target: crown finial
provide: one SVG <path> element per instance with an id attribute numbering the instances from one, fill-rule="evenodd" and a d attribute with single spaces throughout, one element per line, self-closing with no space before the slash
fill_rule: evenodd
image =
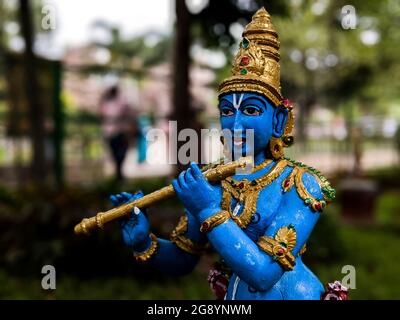
<path id="1" fill-rule="evenodd" d="M 266 7 L 262 7 L 253 15 L 253 19 L 256 19 L 261 17 L 265 17 L 270 18 L 270 15 L 265 8 Z"/>

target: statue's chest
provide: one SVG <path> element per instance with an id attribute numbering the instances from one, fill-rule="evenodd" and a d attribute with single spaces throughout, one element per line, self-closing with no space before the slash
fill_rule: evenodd
<path id="1" fill-rule="evenodd" d="M 264 233 L 266 229 L 271 223 L 278 209 L 282 194 L 281 184 L 279 182 L 280 179 L 274 180 L 260 180 L 256 183 L 245 179 L 241 181 L 236 181 L 229 179 L 222 183 L 222 198 L 221 205 L 222 209 L 227 210 L 231 213 L 232 218 L 246 233 L 254 242 Z"/>

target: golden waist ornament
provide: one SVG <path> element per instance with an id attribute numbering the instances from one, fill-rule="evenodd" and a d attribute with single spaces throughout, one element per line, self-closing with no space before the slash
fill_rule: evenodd
<path id="1" fill-rule="evenodd" d="M 141 198 L 114 208 L 105 212 L 99 212 L 93 217 L 83 219 L 79 224 L 75 226 L 74 230 L 76 234 L 89 234 L 90 231 L 96 229 L 102 229 L 106 223 L 128 216 L 135 206 L 140 209 L 144 209 L 164 200 L 172 198 L 175 194 L 172 184 L 163 188 L 146 195 Z M 207 170 L 204 174 L 205 178 L 211 183 L 215 183 L 235 174 L 237 169 L 243 169 L 253 164 L 252 157 L 244 157 L 226 164 L 222 164 L 214 168 Z"/>

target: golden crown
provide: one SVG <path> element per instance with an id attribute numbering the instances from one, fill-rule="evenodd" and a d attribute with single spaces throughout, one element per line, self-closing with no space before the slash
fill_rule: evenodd
<path id="1" fill-rule="evenodd" d="M 232 76 L 224 80 L 219 87 L 219 95 L 234 91 L 248 91 L 262 94 L 269 98 L 275 106 L 281 106 L 283 99 L 281 94 L 280 79 L 280 66 L 279 64 L 280 56 L 279 52 L 280 44 L 276 30 L 271 21 L 271 17 L 263 6 L 254 15 L 251 22 L 247 25 L 243 33 L 243 38 L 240 44 L 240 48 L 233 62 Z"/>

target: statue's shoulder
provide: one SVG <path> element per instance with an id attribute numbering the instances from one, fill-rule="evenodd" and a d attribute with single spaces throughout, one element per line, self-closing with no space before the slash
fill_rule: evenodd
<path id="1" fill-rule="evenodd" d="M 312 167 L 300 162 L 286 158 L 287 163 L 289 167 L 292 167 L 290 174 L 282 181 L 282 188 L 285 193 L 289 191 L 293 188 L 295 188 L 299 197 L 314 211 L 323 211 L 327 204 L 334 200 L 335 196 L 335 190 L 331 185 L 327 178 L 319 171 Z"/>

